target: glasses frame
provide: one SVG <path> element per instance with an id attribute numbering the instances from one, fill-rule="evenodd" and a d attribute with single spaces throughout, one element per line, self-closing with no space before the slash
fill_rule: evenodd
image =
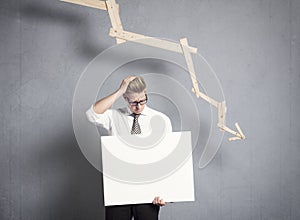
<path id="1" fill-rule="evenodd" d="M 143 100 L 137 101 L 132 101 L 134 102 L 129 101 L 128 97 L 127 99 L 127 103 L 128 102 L 130 106 L 131 106 L 145 105 L 147 103 L 148 99 L 147 94 L 145 94 L 146 98 Z"/>

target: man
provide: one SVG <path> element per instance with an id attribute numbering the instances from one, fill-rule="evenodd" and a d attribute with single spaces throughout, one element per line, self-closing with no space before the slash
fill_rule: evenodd
<path id="1" fill-rule="evenodd" d="M 107 129 L 110 135 L 122 134 L 126 135 L 130 134 L 134 135 L 145 134 L 149 134 L 152 130 L 150 121 L 153 116 L 159 116 L 162 120 L 162 126 L 164 126 L 166 132 L 172 132 L 172 128 L 170 120 L 166 115 L 162 113 L 150 108 L 146 105 L 148 98 L 146 92 L 146 84 L 143 78 L 139 76 L 127 76 L 122 82 L 118 90 L 93 104 L 86 114 L 89 120 L 93 123 Z M 153 199 L 152 203 L 140 204 L 127 205 L 109 206 L 106 207 L 106 220 L 130 220 L 134 216 L 134 220 L 157 220 L 160 207 L 165 205 L 165 201 L 158 196 Z M 116 109 L 109 109 L 119 97 L 123 96 L 128 105 L 126 108 Z M 120 120 L 126 123 L 119 123 Z"/>

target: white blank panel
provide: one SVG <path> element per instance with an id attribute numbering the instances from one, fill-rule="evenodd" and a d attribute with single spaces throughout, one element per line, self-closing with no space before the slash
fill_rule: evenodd
<path id="1" fill-rule="evenodd" d="M 193 166 L 192 154 L 191 133 L 189 132 L 176 132 L 168 133 L 155 147 L 148 149 L 143 149 L 133 148 L 125 144 L 119 137 L 113 136 L 109 136 L 101 137 L 103 172 L 104 202 L 105 206 L 114 205 L 148 203 L 152 202 L 155 196 L 159 196 L 168 202 L 194 201 L 194 189 Z M 181 164 L 177 164 L 171 172 L 167 173 L 166 177 L 161 178 L 157 181 L 152 181 L 133 183 L 129 180 L 117 181 L 115 177 L 110 175 L 111 169 L 117 169 L 128 176 L 132 176 L 132 170 L 125 166 L 119 165 L 110 159 L 112 154 L 119 159 L 131 164 L 134 166 L 140 166 L 144 164 L 143 161 L 147 161 L 154 164 L 165 159 L 161 156 L 168 157 L 177 148 L 184 149 L 179 152 L 190 152 L 190 153 Z"/>

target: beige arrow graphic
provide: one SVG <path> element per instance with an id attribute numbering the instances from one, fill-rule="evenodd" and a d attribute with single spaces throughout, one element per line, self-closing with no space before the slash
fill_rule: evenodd
<path id="1" fill-rule="evenodd" d="M 115 0 L 99 1 L 101 0 L 60 0 L 60 1 L 84 6 L 108 11 L 108 12 L 112 26 L 110 30 L 109 35 L 116 39 L 117 44 L 122 43 L 128 41 L 133 41 L 137 43 L 145 44 L 151 46 L 175 52 L 181 53 L 184 55 L 187 65 L 190 76 L 193 86 L 192 90 L 198 98 L 202 98 L 203 99 L 218 109 L 218 123 L 217 125 L 220 129 L 235 135 L 227 140 L 231 141 L 236 140 L 241 140 L 246 138 L 237 122 L 235 125 L 237 131 L 235 131 L 226 126 L 225 122 L 227 109 L 226 106 L 225 101 L 219 102 L 208 96 L 200 91 L 197 80 L 191 53 L 197 53 L 197 48 L 189 46 L 187 38 L 180 39 L 180 43 L 176 43 L 169 41 L 143 35 L 123 30 L 122 23 L 119 14 L 119 6 Z M 147 38 L 147 41 L 139 41 L 139 39 L 144 39 Z"/>
<path id="2" fill-rule="evenodd" d="M 218 122 L 217 126 L 221 129 L 234 135 L 236 136 L 228 139 L 229 141 L 245 139 L 245 136 L 242 131 L 237 122 L 235 125 L 237 129 L 238 131 L 239 132 L 234 131 L 226 126 L 225 121 L 227 109 L 226 106 L 225 101 L 221 102 L 218 102 L 204 94 L 204 93 L 200 92 L 197 80 L 196 81 L 196 76 L 194 67 L 191 55 L 187 48 L 188 48 L 188 42 L 187 38 L 182 38 L 181 40 L 180 38 L 180 43 L 182 46 L 183 55 L 184 55 L 186 60 L 187 66 L 189 71 L 193 86 L 192 90 L 196 95 L 199 99 L 199 97 L 203 99 L 218 109 Z"/>

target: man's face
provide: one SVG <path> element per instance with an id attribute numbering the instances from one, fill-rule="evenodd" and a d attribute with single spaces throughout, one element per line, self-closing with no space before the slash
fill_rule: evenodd
<path id="1" fill-rule="evenodd" d="M 133 113 L 137 114 L 141 114 L 144 109 L 146 101 L 145 101 L 147 98 L 145 92 L 140 92 L 142 93 L 136 93 L 124 94 L 124 97 L 127 102 L 129 107 L 132 112 Z M 140 102 L 142 103 L 139 103 Z"/>

